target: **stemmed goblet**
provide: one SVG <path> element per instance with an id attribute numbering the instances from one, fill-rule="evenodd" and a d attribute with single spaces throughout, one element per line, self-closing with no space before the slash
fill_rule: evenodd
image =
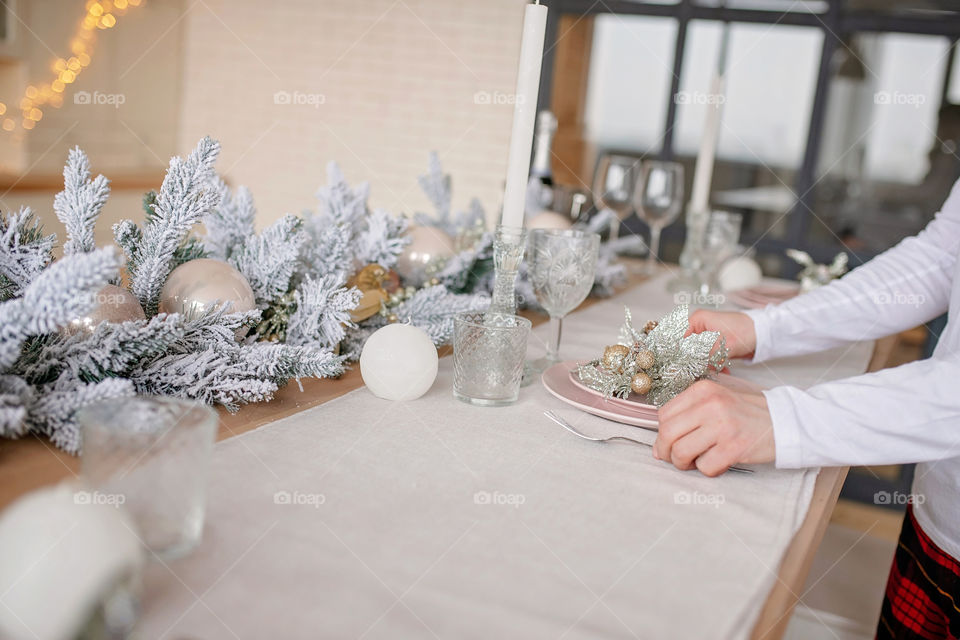
<path id="1" fill-rule="evenodd" d="M 683 167 L 680 163 L 654 160 L 645 160 L 642 165 L 642 173 L 637 185 L 633 201 L 639 217 L 646 222 L 650 229 L 650 242 L 644 275 L 651 276 L 655 274 L 658 259 L 661 233 L 663 228 L 673 223 L 679 215 L 682 207 L 684 184 Z"/>
<path id="2" fill-rule="evenodd" d="M 620 222 L 628 217 L 633 211 L 634 193 L 641 169 L 641 160 L 636 157 L 605 153 L 599 159 L 595 176 L 593 192 L 598 209 L 610 209 L 615 215 L 616 219 L 611 226 L 609 239 L 614 241 L 618 237 Z"/>
<path id="3" fill-rule="evenodd" d="M 550 316 L 550 330 L 545 357 L 527 363 L 524 381 L 528 385 L 537 374 L 559 361 L 559 350 L 563 317 L 572 311 L 584 301 L 593 286 L 599 252 L 600 238 L 599 234 L 575 230 L 535 229 L 531 232 L 528 253 L 528 275 L 538 302 Z"/>

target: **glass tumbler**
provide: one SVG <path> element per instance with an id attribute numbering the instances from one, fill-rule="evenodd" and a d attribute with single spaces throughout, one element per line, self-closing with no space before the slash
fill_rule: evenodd
<path id="1" fill-rule="evenodd" d="M 200 543 L 204 522 L 207 472 L 218 425 L 217 413 L 210 408 L 195 402 L 163 397 L 137 396 L 107 400 L 78 410 L 77 418 L 82 430 L 83 447 L 80 476 L 95 494 L 109 497 L 124 507 L 138 528 L 143 544 L 162 561 L 186 555 Z"/>
<path id="2" fill-rule="evenodd" d="M 483 406 L 496 406 L 513 404 L 518 398 L 531 322 L 519 316 L 492 312 L 466 312 L 455 315 L 453 347 L 454 351 L 454 376 L 453 393 L 456 398 L 467 403 Z"/>

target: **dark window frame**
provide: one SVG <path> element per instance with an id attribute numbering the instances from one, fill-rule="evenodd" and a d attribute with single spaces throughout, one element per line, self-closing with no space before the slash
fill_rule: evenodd
<path id="1" fill-rule="evenodd" d="M 837 49 L 848 36 L 860 32 L 878 32 L 943 36 L 955 44 L 960 34 L 960 11 L 944 11 L 928 13 L 892 12 L 847 8 L 848 0 L 827 0 L 828 8 L 824 13 L 792 12 L 702 6 L 691 0 L 681 0 L 675 5 L 650 4 L 627 0 L 542 0 L 550 9 L 538 104 L 538 109 L 550 109 L 559 22 L 561 15 L 587 16 L 613 14 L 673 18 L 678 22 L 673 64 L 673 71 L 663 134 L 663 143 L 659 155 L 670 158 L 674 152 L 674 130 L 678 106 L 673 98 L 678 91 L 686 44 L 688 27 L 691 20 L 804 26 L 821 29 L 823 40 L 808 128 L 808 138 L 793 189 L 798 199 L 789 215 L 786 233 L 783 238 L 771 238 L 768 234 L 758 238 L 744 237 L 744 243 L 755 246 L 760 253 L 781 255 L 787 248 L 801 248 L 821 262 L 829 261 L 837 250 L 836 245 L 811 241 L 809 232 L 813 216 L 817 161 L 819 157 L 831 78 L 830 63 Z M 871 259 L 873 254 L 848 251 L 852 265 Z M 945 93 L 953 56 L 948 56 L 944 86 Z M 681 224 L 669 234 L 677 238 L 683 233 Z M 784 275 L 790 275 L 793 267 L 785 265 Z"/>

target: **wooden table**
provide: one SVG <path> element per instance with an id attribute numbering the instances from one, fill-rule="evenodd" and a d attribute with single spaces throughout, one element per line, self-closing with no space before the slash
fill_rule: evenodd
<path id="1" fill-rule="evenodd" d="M 778 580 L 769 595 L 752 633 L 752 639 L 775 640 L 783 635 L 794 607 L 800 599 L 807 575 L 824 533 L 848 470 L 844 468 L 823 468 L 817 479 L 809 511 L 779 566 Z M 21 495 L 33 489 L 75 477 L 79 471 L 79 459 L 58 450 L 47 441 L 36 436 L 29 436 L 20 440 L 0 440 L 0 508 L 4 507 Z M 280 390 L 272 401 L 243 407 L 239 412 L 231 414 L 221 408 L 218 440 L 229 438 L 326 402 L 360 387 L 363 383 L 357 367 L 335 380 L 304 379 L 301 388 L 294 382 Z M 544 322 L 544 317 L 531 316 L 535 323 Z M 639 277 L 630 286 L 640 283 Z"/>

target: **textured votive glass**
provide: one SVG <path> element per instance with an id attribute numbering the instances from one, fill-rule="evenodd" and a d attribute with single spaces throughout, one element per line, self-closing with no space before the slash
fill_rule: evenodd
<path id="1" fill-rule="evenodd" d="M 81 461 L 81 476 L 94 493 L 123 506 L 138 529 L 141 540 L 150 552 L 162 560 L 184 556 L 194 549 L 201 540 L 204 522 L 207 473 L 218 424 L 217 413 L 210 408 L 196 402 L 160 397 L 138 396 L 107 400 L 78 410 L 77 418 L 82 430 L 83 450 Z"/>
<path id="2" fill-rule="evenodd" d="M 467 403 L 484 406 L 498 406 L 511 404 L 517 401 L 523 372 L 527 341 L 531 327 L 531 321 L 515 315 L 492 312 L 468 312 L 455 315 L 454 338 L 454 376 L 453 393 L 455 397 Z"/>

